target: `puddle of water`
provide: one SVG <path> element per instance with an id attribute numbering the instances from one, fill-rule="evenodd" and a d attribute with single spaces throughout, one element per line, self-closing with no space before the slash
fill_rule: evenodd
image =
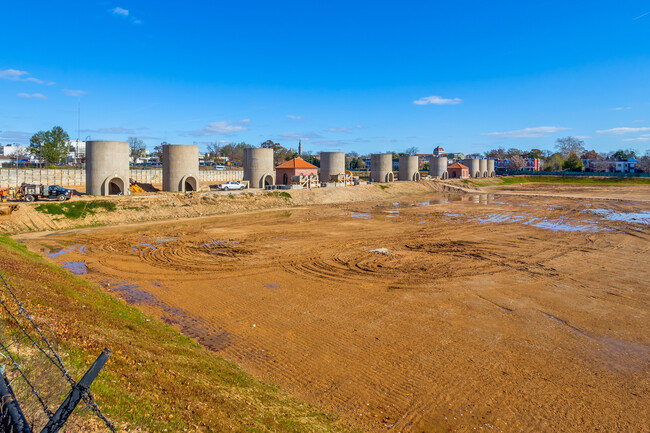
<path id="1" fill-rule="evenodd" d="M 401 204 L 399 202 L 395 202 L 394 201 L 393 206 L 397 207 Z"/>
<path id="2" fill-rule="evenodd" d="M 586 221 L 568 222 L 561 218 L 555 220 L 543 218 L 531 217 L 527 215 L 501 214 L 492 214 L 482 217 L 468 219 L 468 221 L 486 224 L 493 223 L 518 223 L 531 226 L 555 231 L 574 232 L 590 232 L 594 233 L 608 230 L 608 229 Z M 449 217 L 458 215 L 448 214 Z"/>
<path id="3" fill-rule="evenodd" d="M 64 262 L 61 267 L 68 270 L 72 273 L 76 275 L 82 275 L 87 273 L 87 269 L 86 262 Z"/>
<path id="4" fill-rule="evenodd" d="M 50 258 L 55 258 L 62 255 L 72 252 L 71 250 L 64 248 L 60 247 L 62 248 L 46 249 L 42 250 L 45 251 L 50 251 L 44 255 Z"/>
<path id="5" fill-rule="evenodd" d="M 418 205 L 423 206 L 427 206 L 431 204 L 430 201 L 426 201 L 418 203 Z"/>
<path id="6" fill-rule="evenodd" d="M 176 237 L 157 237 L 153 239 L 155 240 L 154 241 L 158 243 L 164 243 L 177 241 L 180 239 Z"/>
<path id="7" fill-rule="evenodd" d="M 366 220 L 370 219 L 370 213 L 368 212 L 352 212 L 352 217 Z"/>
<path id="8" fill-rule="evenodd" d="M 218 247 L 216 248 L 228 247 L 232 245 L 236 245 L 240 243 L 236 241 L 224 240 L 212 240 L 210 241 L 205 243 L 201 245 L 199 245 L 203 248 L 213 248 Z"/>
<path id="9" fill-rule="evenodd" d="M 109 291 L 119 292 L 120 296 L 129 304 L 145 304 L 153 306 L 163 311 L 162 319 L 165 323 L 178 326 L 183 334 L 192 338 L 196 338 L 200 344 L 213 351 L 218 351 L 223 349 L 231 344 L 232 335 L 220 328 L 215 328 L 211 326 L 202 319 L 193 316 L 181 308 L 173 307 L 162 301 L 152 294 L 138 288 L 137 284 L 124 283 L 113 287 L 109 287 Z"/>
<path id="10" fill-rule="evenodd" d="M 586 209 L 588 212 L 599 215 L 603 219 L 611 221 L 619 221 L 631 223 L 650 224 L 650 211 L 626 212 L 620 212 L 614 211 L 607 209 Z"/>
<path id="11" fill-rule="evenodd" d="M 86 255 L 87 247 L 87 245 L 81 245 L 79 248 L 79 252 L 84 255 Z"/>
<path id="12" fill-rule="evenodd" d="M 388 211 L 390 215 L 388 216 L 391 217 L 395 217 L 399 216 L 400 212 L 399 210 L 391 210 L 389 211 Z"/>
<path id="13" fill-rule="evenodd" d="M 425 224 L 428 222 L 426 221 L 422 221 L 420 222 L 416 223 L 418 224 Z"/>
<path id="14" fill-rule="evenodd" d="M 131 246 L 133 251 L 140 253 L 142 253 L 150 249 L 155 250 L 163 245 L 159 244 L 143 243 L 137 243 L 139 244 L 134 244 Z"/>
<path id="15" fill-rule="evenodd" d="M 280 285 L 276 283 L 268 283 L 270 284 L 265 284 L 264 287 L 267 288 L 272 289 L 276 289 L 280 287 Z"/>

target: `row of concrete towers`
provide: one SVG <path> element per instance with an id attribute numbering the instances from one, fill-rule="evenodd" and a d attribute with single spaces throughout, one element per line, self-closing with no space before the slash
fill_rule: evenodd
<path id="1" fill-rule="evenodd" d="M 129 169 L 130 151 L 128 142 L 118 141 L 87 141 L 86 146 L 86 194 L 105 196 L 109 195 L 128 194 L 130 186 L 129 179 Z M 199 162 L 198 145 L 175 145 L 167 144 L 162 147 L 163 185 L 163 191 L 177 192 L 194 191 L 198 190 Z"/>

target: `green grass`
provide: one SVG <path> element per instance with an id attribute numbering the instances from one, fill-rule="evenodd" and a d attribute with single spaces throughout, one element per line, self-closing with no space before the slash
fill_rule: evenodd
<path id="1" fill-rule="evenodd" d="M 47 323 L 57 334 L 64 360 L 77 378 L 89 367 L 105 346 L 112 350 L 112 357 L 90 388 L 103 412 L 122 429 L 130 431 L 185 431 L 220 432 L 225 431 L 292 432 L 347 432 L 352 430 L 334 416 L 296 399 L 274 386 L 260 382 L 232 363 L 205 349 L 173 328 L 125 303 L 99 287 L 62 269 L 7 237 L 0 237 L 0 269 L 31 315 Z"/>
<path id="2" fill-rule="evenodd" d="M 38 205 L 35 209 L 40 212 L 51 215 L 63 215 L 65 218 L 74 219 L 84 218 L 89 215 L 94 215 L 98 210 L 102 209 L 105 211 L 111 212 L 116 210 L 116 204 L 108 201 L 77 201 L 73 202 L 53 203 L 42 204 Z"/>
<path id="3" fill-rule="evenodd" d="M 379 185 L 379 187 L 383 190 L 390 188 L 390 186 L 388 185 Z"/>
<path id="4" fill-rule="evenodd" d="M 600 185 L 650 185 L 650 178 L 629 178 L 607 177 L 584 177 L 578 176 L 574 177 L 562 176 L 513 176 L 511 177 L 505 177 L 501 178 L 503 185 L 507 185 L 521 183 L 566 183 L 577 184 Z"/>
<path id="5" fill-rule="evenodd" d="M 287 192 L 280 192 L 278 195 L 283 198 L 290 199 L 293 197 Z"/>

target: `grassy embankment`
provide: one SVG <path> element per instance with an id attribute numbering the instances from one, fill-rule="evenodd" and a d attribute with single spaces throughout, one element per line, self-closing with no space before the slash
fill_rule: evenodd
<path id="1" fill-rule="evenodd" d="M 7 237 L 0 237 L 0 270 L 32 315 L 45 321 L 57 332 L 65 361 L 78 375 L 87 369 L 104 347 L 111 348 L 113 355 L 91 389 L 102 409 L 121 429 L 151 431 L 185 431 L 305 432 L 350 431 L 345 425 L 335 417 L 299 401 L 273 386 L 261 383 L 242 371 L 238 366 L 215 355 L 170 327 L 130 306 L 96 286 L 59 268 Z"/>
<path id="2" fill-rule="evenodd" d="M 650 185 L 650 178 L 637 178 L 579 177 L 557 176 L 523 176 L 513 176 L 490 178 L 468 179 L 462 180 L 461 183 L 473 186 L 488 186 L 509 185 L 523 183 L 547 183 L 570 184 L 580 184 L 598 186 L 633 185 Z"/>
<path id="3" fill-rule="evenodd" d="M 95 214 L 97 210 L 102 209 L 111 212 L 116 210 L 116 203 L 105 201 L 79 201 L 77 202 L 47 203 L 38 205 L 35 209 L 40 212 L 51 215 L 60 215 L 66 218 L 73 219 L 85 218 L 86 216 Z"/>

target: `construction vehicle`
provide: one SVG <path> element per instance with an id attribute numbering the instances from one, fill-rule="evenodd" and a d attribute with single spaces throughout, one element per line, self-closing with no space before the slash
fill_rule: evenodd
<path id="1" fill-rule="evenodd" d="M 129 189 L 131 194 L 138 193 L 143 193 L 145 192 L 143 188 L 139 185 L 137 183 L 134 179 L 129 179 L 130 185 Z"/>
<path id="2" fill-rule="evenodd" d="M 36 200 L 47 199 L 54 199 L 61 201 L 69 200 L 73 194 L 72 190 L 66 189 L 58 185 L 41 185 L 27 184 L 23 183 L 18 190 L 16 194 L 16 199 L 27 202 L 32 202 Z"/>

